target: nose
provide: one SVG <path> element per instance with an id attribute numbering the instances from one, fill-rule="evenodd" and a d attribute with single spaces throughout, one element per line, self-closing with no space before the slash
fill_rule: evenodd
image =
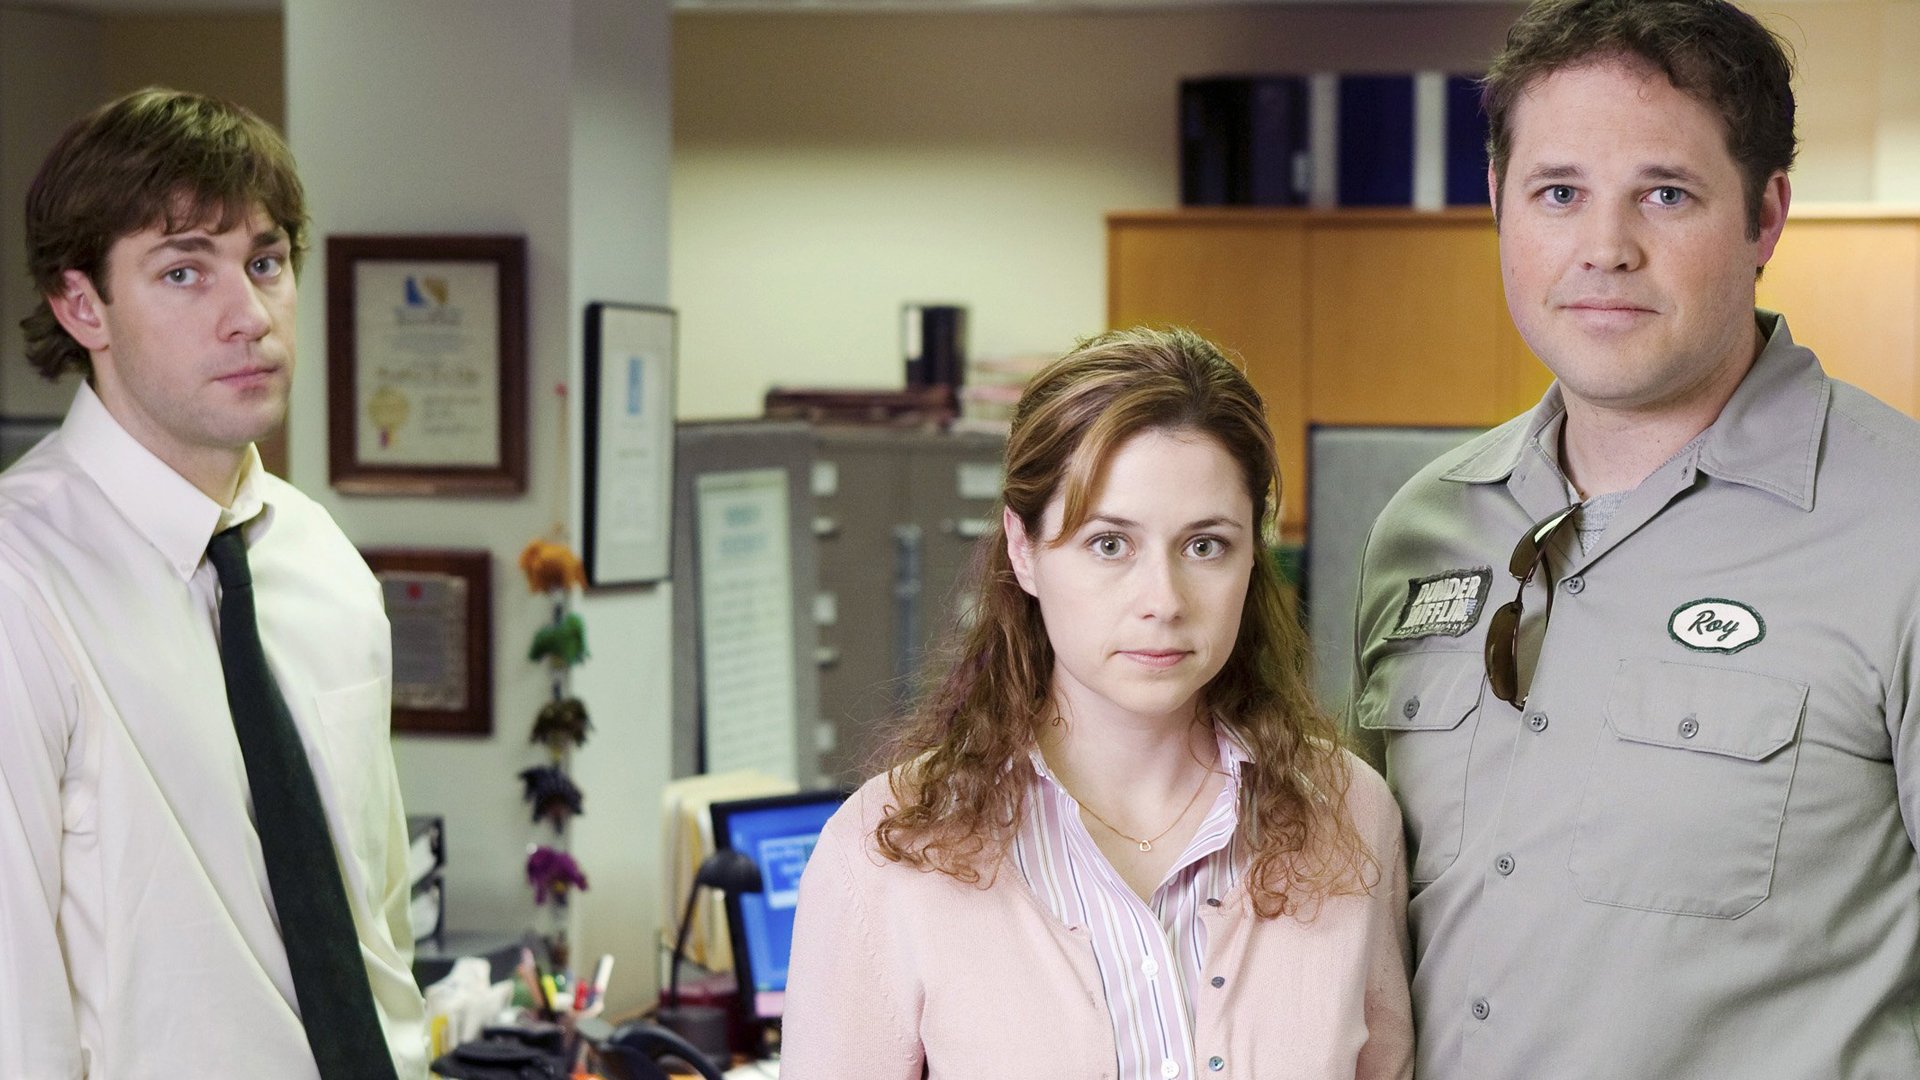
<path id="1" fill-rule="evenodd" d="M 1584 269 L 1604 271 L 1627 271 L 1637 269 L 1641 264 L 1644 254 L 1638 235 L 1640 220 L 1637 208 L 1600 203 L 1582 217 L 1581 258 Z"/>
<path id="2" fill-rule="evenodd" d="M 222 338 L 252 342 L 263 338 L 272 328 L 272 319 L 258 285 L 242 274 L 241 280 L 227 290 L 219 329 Z"/>
<path id="3" fill-rule="evenodd" d="M 1136 608 L 1140 617 L 1175 622 L 1185 614 L 1185 582 L 1182 575 L 1182 568 L 1176 556 L 1143 557 L 1136 564 Z"/>

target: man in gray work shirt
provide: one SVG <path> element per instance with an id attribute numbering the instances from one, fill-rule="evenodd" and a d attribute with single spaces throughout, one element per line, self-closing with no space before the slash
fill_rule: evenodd
<path id="1" fill-rule="evenodd" d="M 1419 1075 L 1425 1080 L 1920 1078 L 1920 550 L 1920 426 L 1825 373 L 1779 315 L 1754 310 L 1755 283 L 1786 223 L 1794 146 L 1790 64 L 1777 40 L 1748 15 L 1718 0 L 1541 0 L 1520 17 L 1487 81 L 1494 197 L 1506 294 L 1517 328 L 1558 379 L 1536 408 L 1428 466 L 1385 509 L 1367 545 L 1357 614 L 1355 719 L 1404 806 L 1410 848 Z"/>

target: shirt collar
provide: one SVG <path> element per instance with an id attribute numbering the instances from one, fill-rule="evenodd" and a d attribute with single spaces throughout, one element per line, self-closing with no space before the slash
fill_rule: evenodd
<path id="1" fill-rule="evenodd" d="M 1767 340 L 1760 355 L 1699 443 L 1698 467 L 1712 476 L 1764 490 L 1806 511 L 1812 508 L 1816 468 L 1831 386 L 1812 351 L 1793 342 L 1785 316 L 1756 308 L 1756 319 Z M 1558 462 L 1557 436 L 1565 409 L 1561 388 L 1556 380 L 1533 410 L 1496 430 L 1481 449 L 1443 474 L 1443 479 L 1469 483 L 1499 483 L 1513 474 L 1529 447 L 1538 448 L 1547 459 Z"/>
<path id="2" fill-rule="evenodd" d="M 147 449 L 119 424 L 89 385 L 83 382 L 61 427 L 63 444 L 80 469 L 98 486 L 118 512 L 160 553 L 184 582 L 197 570 L 213 534 L 233 524 L 258 520 L 250 531 L 257 535 L 271 520 L 257 448 L 249 446 L 233 505 L 225 509 Z"/>

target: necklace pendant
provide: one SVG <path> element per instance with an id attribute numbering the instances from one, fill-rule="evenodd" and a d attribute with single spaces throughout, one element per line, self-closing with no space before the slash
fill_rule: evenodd
<path id="1" fill-rule="evenodd" d="M 1138 849 L 1142 852 L 1150 852 L 1152 849 L 1152 845 L 1150 841 L 1138 841 Z"/>

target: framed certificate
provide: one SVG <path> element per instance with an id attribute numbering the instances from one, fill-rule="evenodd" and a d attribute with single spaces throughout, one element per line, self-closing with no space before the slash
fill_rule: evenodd
<path id="1" fill-rule="evenodd" d="M 668 308 L 596 302 L 586 308 L 584 388 L 584 558 L 589 584 L 596 587 L 654 582 L 670 576 L 674 425 L 675 313 Z"/>
<path id="2" fill-rule="evenodd" d="M 361 552 L 380 584 L 392 632 L 393 703 L 392 728 L 395 733 L 433 733 L 491 735 L 493 727 L 491 657 L 490 553 L 485 550 L 372 549 Z"/>
<path id="3" fill-rule="evenodd" d="M 327 241 L 327 303 L 330 483 L 345 493 L 411 495 L 520 493 L 526 490 L 528 461 L 526 241 L 518 236 L 332 236 Z"/>

